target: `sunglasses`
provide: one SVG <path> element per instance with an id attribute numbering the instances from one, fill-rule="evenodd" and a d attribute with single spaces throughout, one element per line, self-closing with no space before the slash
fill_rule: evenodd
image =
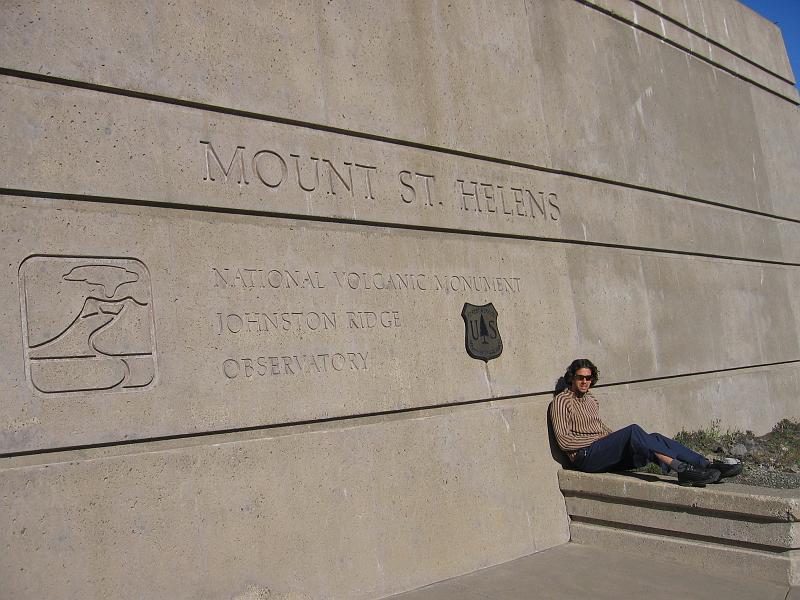
<path id="1" fill-rule="evenodd" d="M 577 380 L 584 381 L 591 381 L 593 376 L 589 375 L 575 375 L 575 379 Z"/>

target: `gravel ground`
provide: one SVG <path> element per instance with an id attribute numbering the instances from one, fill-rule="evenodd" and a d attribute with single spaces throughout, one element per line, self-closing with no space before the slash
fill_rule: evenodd
<path id="1" fill-rule="evenodd" d="M 739 484 L 773 488 L 800 488 L 800 474 L 794 473 L 787 473 L 776 471 L 770 471 L 762 467 L 751 467 L 745 466 L 743 473 L 737 477 L 728 481 Z"/>
<path id="2" fill-rule="evenodd" d="M 710 429 L 691 432 L 682 431 L 675 438 L 685 445 L 710 458 L 735 457 L 742 461 L 744 468 L 742 474 L 729 481 L 740 484 L 776 488 L 800 488 L 800 422 L 782 420 L 768 433 L 762 436 L 756 436 L 750 431 L 721 432 L 718 423 L 713 423 Z"/>

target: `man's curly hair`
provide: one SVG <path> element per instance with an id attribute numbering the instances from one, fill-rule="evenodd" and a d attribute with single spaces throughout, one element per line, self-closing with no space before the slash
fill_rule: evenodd
<path id="1" fill-rule="evenodd" d="M 584 358 L 580 358 L 573 361 L 567 369 L 564 375 L 564 381 L 567 387 L 571 386 L 571 385 L 578 370 L 586 368 L 590 369 L 592 377 L 590 387 L 593 387 L 597 382 L 599 378 L 599 371 L 595 365 L 588 359 Z"/>

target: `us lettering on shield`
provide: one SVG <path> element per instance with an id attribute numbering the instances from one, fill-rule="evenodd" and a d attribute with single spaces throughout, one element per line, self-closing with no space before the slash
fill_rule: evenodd
<path id="1" fill-rule="evenodd" d="M 500 356 L 503 350 L 503 344 L 497 322 L 498 313 L 492 303 L 479 306 L 465 303 L 461 313 L 465 324 L 465 347 L 469 356 L 486 362 Z"/>

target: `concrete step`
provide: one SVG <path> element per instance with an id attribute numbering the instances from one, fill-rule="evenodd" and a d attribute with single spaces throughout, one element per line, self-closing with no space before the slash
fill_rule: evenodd
<path id="1" fill-rule="evenodd" d="M 750 577 L 787 585 L 800 586 L 800 490 L 778 490 L 725 483 L 696 488 L 679 486 L 674 478 L 643 474 L 592 474 L 563 470 L 559 474 L 559 481 L 571 522 L 570 529 L 572 542 L 639 553 L 693 566 L 720 576 Z"/>

